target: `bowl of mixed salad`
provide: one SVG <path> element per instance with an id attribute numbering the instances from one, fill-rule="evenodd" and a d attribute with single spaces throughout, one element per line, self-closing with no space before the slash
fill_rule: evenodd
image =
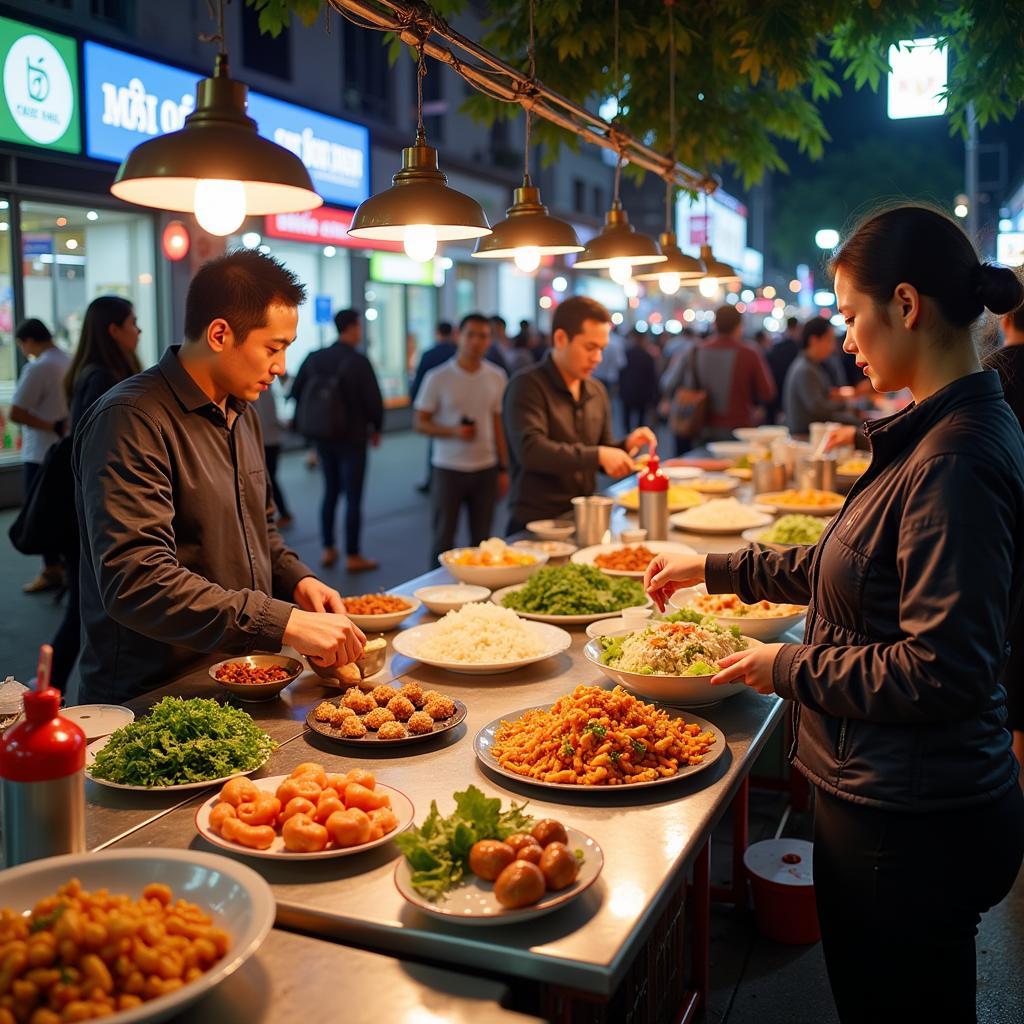
<path id="1" fill-rule="evenodd" d="M 822 517 L 800 514 L 781 515 L 769 528 L 755 528 L 743 531 L 742 536 L 745 540 L 762 545 L 777 551 L 785 551 L 795 546 L 816 544 L 831 520 Z"/>
<path id="2" fill-rule="evenodd" d="M 806 614 L 806 606 L 795 604 L 772 603 L 767 601 L 745 602 L 736 594 L 708 594 L 704 585 L 674 592 L 668 604 L 674 609 L 689 612 L 696 616 L 711 616 L 722 627 L 738 630 L 742 635 L 765 642 L 775 641 L 789 629 L 798 624 Z"/>
<path id="3" fill-rule="evenodd" d="M 617 632 L 592 639 L 584 648 L 586 658 L 609 678 L 639 696 L 676 706 L 691 707 L 714 703 L 745 690 L 743 682 L 712 686 L 710 680 L 719 671 L 718 662 L 727 656 L 759 645 L 759 641 L 743 635 L 735 628 L 722 627 L 712 616 L 704 616 L 682 609 L 639 630 Z"/>

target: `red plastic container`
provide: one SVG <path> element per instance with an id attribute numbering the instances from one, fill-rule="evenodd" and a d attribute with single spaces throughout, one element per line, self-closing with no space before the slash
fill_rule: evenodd
<path id="1" fill-rule="evenodd" d="M 759 929 L 767 938 L 786 944 L 802 945 L 815 943 L 820 939 L 812 872 L 812 843 L 802 840 L 784 838 L 759 842 L 751 845 L 744 854 L 744 864 L 751 882 L 756 922 Z"/>

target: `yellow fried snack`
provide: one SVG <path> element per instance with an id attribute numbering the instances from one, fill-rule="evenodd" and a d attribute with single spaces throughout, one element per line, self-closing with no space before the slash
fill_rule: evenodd
<path id="1" fill-rule="evenodd" d="M 409 719 L 407 723 L 408 732 L 414 735 L 423 735 L 431 733 L 434 727 L 434 721 L 429 714 L 423 711 L 416 711 Z"/>
<path id="2" fill-rule="evenodd" d="M 629 785 L 672 776 L 685 766 L 699 764 L 716 739 L 714 734 L 643 702 L 618 685 L 611 692 L 597 686 L 581 686 L 557 701 L 550 710 L 531 710 L 515 721 L 502 721 L 496 733 L 491 753 L 502 767 L 519 775 L 552 783 L 586 785 Z"/>
<path id="3" fill-rule="evenodd" d="M 335 706 L 330 721 L 333 727 L 340 728 L 342 724 L 347 718 L 354 717 L 356 713 L 349 707 L 342 705 Z"/>
<path id="4" fill-rule="evenodd" d="M 351 709 L 357 714 L 363 714 L 367 713 L 376 707 L 376 701 L 368 694 L 363 692 L 357 687 L 352 687 L 346 691 L 342 701 L 343 705 Z"/>
<path id="5" fill-rule="evenodd" d="M 383 724 L 378 731 L 378 739 L 401 739 L 406 737 L 406 727 L 400 722 L 394 721 Z"/>
<path id="6" fill-rule="evenodd" d="M 357 716 L 353 715 L 343 720 L 340 729 L 344 737 L 358 739 L 364 737 L 368 729 Z M 385 726 L 392 723 L 385 723 Z"/>
<path id="7" fill-rule="evenodd" d="M 321 722 L 330 722 L 335 710 L 335 705 L 327 701 L 323 701 L 314 710 L 314 719 Z"/>
<path id="8" fill-rule="evenodd" d="M 370 695 L 379 707 L 386 707 L 389 701 L 396 696 L 397 692 L 392 686 L 382 684 L 375 687 L 370 693 Z"/>
<path id="9" fill-rule="evenodd" d="M 393 714 L 395 718 L 401 721 L 407 721 L 416 710 L 412 702 L 406 697 L 400 695 L 396 695 L 391 698 L 387 705 L 387 709 Z"/>
<path id="10" fill-rule="evenodd" d="M 440 694 L 435 694 L 426 703 L 423 710 L 427 714 L 434 720 L 442 720 L 450 717 L 455 714 L 456 708 L 454 701 L 448 696 Z"/>
<path id="11" fill-rule="evenodd" d="M 395 721 L 395 717 L 391 710 L 385 707 L 379 707 L 364 716 L 363 721 L 366 727 L 371 730 L 376 730 L 386 723 Z"/>
<path id="12" fill-rule="evenodd" d="M 402 696 L 407 698 L 417 709 L 421 709 L 425 703 L 424 692 L 420 683 L 411 681 L 404 684 L 398 692 Z"/>

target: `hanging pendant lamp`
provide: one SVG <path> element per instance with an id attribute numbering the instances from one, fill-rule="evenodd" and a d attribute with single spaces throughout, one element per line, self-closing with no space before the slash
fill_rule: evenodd
<path id="1" fill-rule="evenodd" d="M 194 213 L 200 225 L 211 234 L 225 235 L 237 230 L 246 216 L 304 211 L 318 207 L 324 202 L 315 190 L 306 167 L 295 154 L 258 134 L 256 122 L 246 114 L 248 87 L 230 77 L 224 35 L 222 0 L 219 15 L 219 47 L 213 76 L 197 83 L 196 105 L 180 130 L 146 141 L 134 148 L 121 164 L 110 190 L 115 197 L 130 203 L 165 210 Z"/>
<path id="2" fill-rule="evenodd" d="M 736 270 L 729 264 L 716 258 L 713 253 L 711 245 L 706 243 L 700 246 L 700 260 L 704 269 L 703 280 L 720 284 L 739 284 L 741 280 Z"/>
<path id="3" fill-rule="evenodd" d="M 402 167 L 393 177 L 392 187 L 365 200 L 356 210 L 348 234 L 356 238 L 403 242 L 406 255 L 419 262 L 427 262 L 435 255 L 438 242 L 477 238 L 492 233 L 485 214 L 475 199 L 448 186 L 446 177 L 439 167 L 437 150 L 426 143 L 423 121 L 422 81 L 426 71 L 423 44 L 421 40 L 417 73 L 418 126 L 415 144 L 402 150 Z"/>
<path id="4" fill-rule="evenodd" d="M 472 255 L 479 259 L 511 258 L 522 272 L 531 273 L 537 269 L 544 255 L 561 255 L 583 251 L 574 229 L 569 223 L 551 216 L 541 201 L 539 188 L 533 185 L 529 172 L 530 142 L 532 120 L 531 111 L 527 108 L 524 141 L 524 172 L 522 185 L 514 191 L 513 204 L 506 210 L 506 218 L 494 225 L 492 234 L 481 239 Z M 530 81 L 534 83 L 536 72 L 534 23 L 535 0 L 529 0 L 529 35 L 528 52 Z"/>

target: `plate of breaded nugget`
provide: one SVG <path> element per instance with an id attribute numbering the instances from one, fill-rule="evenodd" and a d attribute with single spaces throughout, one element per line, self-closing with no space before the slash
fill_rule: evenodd
<path id="1" fill-rule="evenodd" d="M 456 727 L 466 718 L 467 708 L 462 702 L 436 690 L 426 689 L 418 682 L 410 680 L 400 687 L 382 684 L 367 692 L 353 685 L 339 698 L 321 702 L 308 712 L 306 720 L 310 730 L 345 745 L 399 746 L 429 740 Z"/>

